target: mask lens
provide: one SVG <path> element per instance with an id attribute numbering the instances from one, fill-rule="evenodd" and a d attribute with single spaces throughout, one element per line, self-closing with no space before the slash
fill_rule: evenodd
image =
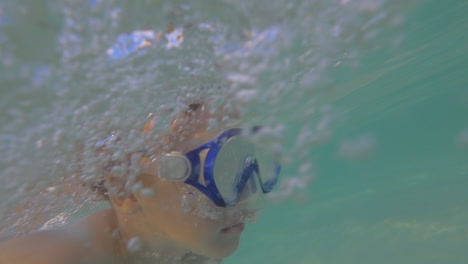
<path id="1" fill-rule="evenodd" d="M 214 180 L 220 194 L 227 205 L 234 205 L 238 201 L 242 186 L 239 186 L 246 166 L 246 162 L 254 156 L 254 148 L 252 144 L 240 136 L 236 136 L 228 139 L 223 145 L 219 151 L 214 164 L 213 170 Z"/>

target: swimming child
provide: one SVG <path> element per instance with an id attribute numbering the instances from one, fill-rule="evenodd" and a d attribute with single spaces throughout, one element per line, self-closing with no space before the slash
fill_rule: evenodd
<path id="1" fill-rule="evenodd" d="M 109 209 L 97 212 L 76 223 L 69 224 L 61 229 L 35 232 L 0 243 L 0 264 L 115 263 L 218 263 L 235 252 L 246 223 L 254 217 L 261 204 L 264 193 L 271 191 L 278 178 L 279 166 L 268 153 L 260 151 L 249 138 L 262 128 L 243 129 L 230 127 L 223 123 L 223 117 L 219 111 L 210 112 L 204 103 L 194 103 L 182 115 L 174 119 L 171 124 L 171 132 L 160 137 L 165 146 L 159 155 L 154 156 L 142 151 L 129 154 L 127 160 L 137 160 L 140 166 L 140 171 L 132 188 L 127 188 L 128 175 L 119 175 L 115 169 L 104 169 L 103 178 L 93 186 L 105 196 L 111 205 Z M 208 129 L 210 120 L 218 120 L 221 130 Z M 143 129 L 147 134 L 151 131 L 154 118 Z M 101 147 L 106 143 L 99 142 L 97 151 L 103 151 Z"/>

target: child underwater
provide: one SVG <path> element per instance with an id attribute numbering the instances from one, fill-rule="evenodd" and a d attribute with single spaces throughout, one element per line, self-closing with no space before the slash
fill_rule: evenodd
<path id="1" fill-rule="evenodd" d="M 34 263 L 38 264 L 81 263 L 221 263 L 222 259 L 231 255 L 236 251 L 246 222 L 251 221 L 262 205 L 264 193 L 270 192 L 278 180 L 280 168 L 271 155 L 264 151 L 260 151 L 250 139 L 251 135 L 258 132 L 262 128 L 243 129 L 230 127 L 223 123 L 222 110 L 210 112 L 204 103 L 193 103 L 186 111 L 171 122 L 171 132 L 159 138 L 166 146 L 156 158 L 152 158 L 143 151 L 129 154 L 128 159 L 137 159 L 141 168 L 136 180 L 140 186 L 137 190 L 126 187 L 126 176 L 117 175 L 113 169 L 103 169 L 103 178 L 92 185 L 110 202 L 111 208 L 95 213 L 76 223 L 69 224 L 60 229 L 36 232 L 23 236 L 0 242 L 0 264 Z M 218 120 L 221 130 L 208 129 L 210 120 Z M 151 131 L 154 118 L 142 130 L 147 134 Z M 97 152 L 102 151 L 98 144 Z"/>

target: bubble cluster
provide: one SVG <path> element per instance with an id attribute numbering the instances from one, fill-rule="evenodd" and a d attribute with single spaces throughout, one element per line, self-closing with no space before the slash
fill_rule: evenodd
<path id="1" fill-rule="evenodd" d="M 305 159 L 311 148 L 328 140 L 332 135 L 334 116 L 327 108 L 332 74 L 338 68 L 359 65 L 359 54 L 380 45 L 393 36 L 380 37 L 388 29 L 397 30 L 403 22 L 400 10 L 405 6 L 401 2 L 360 0 L 356 1 L 333 0 L 305 1 L 221 1 L 213 0 L 187 3 L 183 1 L 80 1 L 76 0 L 16 1 L 0 0 L 0 48 L 1 58 L 0 84 L 2 91 L 0 102 L 0 164 L 0 220 L 5 228 L 0 231 L 0 235 L 37 229 L 62 212 L 75 213 L 84 204 L 96 204 L 96 186 L 103 180 L 104 171 L 110 171 L 126 180 L 125 187 L 149 195 L 153 194 L 136 183 L 136 176 L 140 171 L 138 159 L 144 154 L 153 158 L 166 147 L 157 139 L 170 130 L 170 121 L 186 109 L 187 103 L 202 99 L 217 107 L 238 108 L 245 126 L 261 125 L 269 128 L 261 140 L 273 152 L 281 152 L 293 175 L 284 175 L 285 185 L 298 187 L 280 187 L 289 191 L 309 185 L 307 165 L 312 161 Z M 153 129 L 147 133 L 142 132 L 150 113 L 156 119 Z M 210 217 L 217 217 L 215 212 L 205 208 L 199 212 Z M 46 207 L 37 201 L 56 201 Z M 24 209 L 26 204 L 34 204 L 37 209 Z M 216 127 L 218 122 L 212 121 L 209 126 Z M 52 193 L 46 188 L 55 188 Z"/>
<path id="2" fill-rule="evenodd" d="M 222 210 L 214 205 L 209 199 L 200 192 L 197 191 L 193 186 L 187 185 L 181 190 L 182 196 L 180 200 L 182 210 L 184 214 L 190 213 L 194 214 L 202 218 L 206 218 L 216 220 L 222 218 L 223 214 Z"/>

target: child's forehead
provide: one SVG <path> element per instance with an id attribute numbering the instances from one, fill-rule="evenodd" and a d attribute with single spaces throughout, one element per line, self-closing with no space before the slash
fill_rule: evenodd
<path id="1" fill-rule="evenodd" d="M 171 121 L 171 129 L 166 141 L 169 147 L 172 151 L 187 152 L 196 148 L 214 139 L 229 127 L 233 126 L 235 122 L 237 127 L 240 120 L 237 112 L 223 107 L 219 107 L 211 108 L 204 104 L 191 104 L 190 107 Z"/>
<path id="2" fill-rule="evenodd" d="M 186 140 L 181 141 L 180 151 L 187 152 L 191 150 L 195 149 L 204 144 L 214 139 L 220 134 L 221 134 L 223 130 L 221 129 L 218 129 L 214 130 L 207 130 L 195 132 L 188 136 Z"/>

